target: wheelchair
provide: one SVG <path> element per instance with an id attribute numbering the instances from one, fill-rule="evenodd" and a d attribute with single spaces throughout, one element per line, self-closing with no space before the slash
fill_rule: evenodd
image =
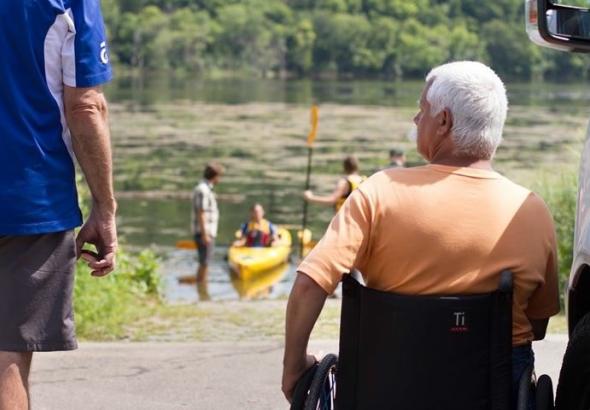
<path id="1" fill-rule="evenodd" d="M 409 296 L 375 290 L 362 286 L 348 274 L 343 277 L 339 356 L 329 354 L 307 371 L 297 383 L 291 406 L 292 410 L 359 410 L 526 410 L 530 396 L 534 394 L 535 410 L 550 410 L 554 408 L 552 381 L 546 374 L 536 380 L 532 366 L 524 371 L 515 399 L 512 390 L 512 273 L 504 270 L 497 291 L 485 294 L 438 296 Z"/>

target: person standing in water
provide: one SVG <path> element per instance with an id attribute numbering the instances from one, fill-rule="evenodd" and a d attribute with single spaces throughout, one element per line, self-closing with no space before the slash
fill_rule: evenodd
<path id="1" fill-rule="evenodd" d="M 341 207 L 345 201 L 356 188 L 364 181 L 365 177 L 359 174 L 359 164 L 357 158 L 353 156 L 349 156 L 344 159 L 343 164 L 344 176 L 338 181 L 332 194 L 324 196 L 314 195 L 311 190 L 306 190 L 303 195 L 305 201 L 316 204 L 334 206 L 336 213 Z"/>
<path id="2" fill-rule="evenodd" d="M 213 257 L 216 236 L 218 230 L 219 212 L 214 188 L 219 182 L 224 170 L 221 164 L 215 162 L 211 162 L 206 165 L 203 175 L 203 180 L 193 189 L 192 204 L 192 229 L 198 253 L 197 286 L 205 284 L 207 279 L 209 265 Z"/>

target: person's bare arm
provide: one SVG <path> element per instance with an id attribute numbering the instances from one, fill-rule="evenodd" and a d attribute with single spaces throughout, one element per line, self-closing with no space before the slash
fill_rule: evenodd
<path id="1" fill-rule="evenodd" d="M 236 247 L 241 247 L 245 246 L 247 242 L 247 238 L 246 237 L 242 235 L 241 237 L 233 242 L 233 246 Z"/>
<path id="2" fill-rule="evenodd" d="M 107 102 L 100 87 L 80 88 L 75 88 L 64 86 L 64 103 L 66 119 L 72 138 L 72 146 L 78 162 L 83 172 L 92 196 L 92 206 L 90 214 L 77 236 L 76 243 L 78 256 L 82 256 L 88 263 L 94 276 L 104 276 L 115 269 L 115 255 L 117 248 L 117 238 L 115 218 L 116 208 L 113 185 L 112 172 L 112 156 L 108 116 Z M 98 254 L 81 253 L 84 243 L 95 244 Z"/>
<path id="3" fill-rule="evenodd" d="M 202 241 L 206 244 L 210 243 L 211 239 L 207 230 L 205 219 L 205 212 L 201 207 L 201 209 L 197 211 L 197 216 L 201 234 Z"/>
<path id="4" fill-rule="evenodd" d="M 322 205 L 335 205 L 339 199 L 344 197 L 348 192 L 349 186 L 348 182 L 344 179 L 340 179 L 337 184 L 333 192 L 329 195 L 323 196 L 315 195 L 310 191 L 304 191 L 304 199 L 309 202 Z"/>
<path id="5" fill-rule="evenodd" d="M 290 295 L 287 308 L 286 319 L 285 349 L 283 363 L 282 391 L 289 402 L 292 398 L 294 388 L 299 378 L 315 361 L 315 357 L 307 354 L 307 347 L 310 335 L 328 295 L 313 279 L 302 273 L 298 273 Z"/>
<path id="6" fill-rule="evenodd" d="M 545 319 L 529 319 L 530 322 L 532 326 L 532 330 L 534 337 L 534 341 L 536 341 L 543 340 L 545 337 L 549 319 L 547 318 Z"/>

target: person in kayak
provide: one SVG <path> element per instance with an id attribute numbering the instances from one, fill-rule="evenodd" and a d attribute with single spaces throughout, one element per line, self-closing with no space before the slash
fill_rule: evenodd
<path id="1" fill-rule="evenodd" d="M 323 196 L 314 195 L 311 190 L 306 190 L 303 195 L 304 199 L 308 202 L 323 205 L 334 206 L 336 213 L 341 208 L 345 201 L 350 195 L 365 179 L 365 177 L 359 174 L 359 164 L 357 158 L 353 156 L 349 156 L 344 159 L 343 163 L 344 177 L 339 180 L 332 194 Z"/>
<path id="2" fill-rule="evenodd" d="M 259 203 L 255 203 L 250 209 L 250 220 L 246 223 L 242 224 L 240 231 L 241 236 L 238 240 L 234 242 L 234 246 L 261 247 L 267 247 L 278 241 L 278 235 L 276 226 L 266 219 L 264 218 L 265 212 L 263 206 Z"/>

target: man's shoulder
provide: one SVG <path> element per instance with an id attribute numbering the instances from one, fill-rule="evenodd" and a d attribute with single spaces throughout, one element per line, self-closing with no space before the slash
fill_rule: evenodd
<path id="1" fill-rule="evenodd" d="M 542 197 L 530 189 L 513 181 L 508 178 L 503 176 L 499 181 L 503 185 L 501 190 L 507 196 L 511 196 L 515 198 L 522 198 L 524 202 L 527 206 L 536 207 L 547 208 L 545 202 Z"/>
<path id="2" fill-rule="evenodd" d="M 210 189 L 208 185 L 205 181 L 201 181 L 194 187 L 193 192 L 198 193 L 207 193 L 211 190 Z"/>
<path id="3" fill-rule="evenodd" d="M 506 178 L 503 178 L 504 187 L 503 185 L 502 190 L 506 198 L 510 198 L 516 201 L 519 205 L 517 213 L 517 216 L 525 217 L 525 219 L 532 219 L 536 225 L 542 226 L 544 221 L 551 225 L 553 220 L 550 209 L 542 197 L 530 189 Z"/>
<path id="4" fill-rule="evenodd" d="M 551 218 L 551 212 L 548 206 L 542 197 L 538 194 L 532 191 L 528 190 L 528 195 L 525 202 L 523 206 L 532 213 L 539 215 L 544 213 Z"/>
<path id="5" fill-rule="evenodd" d="M 395 183 L 402 183 L 405 181 L 415 178 L 419 178 L 423 175 L 429 172 L 428 168 L 425 166 L 419 166 L 408 168 L 403 167 L 391 168 L 387 168 L 376 172 L 367 178 L 363 184 L 383 184 L 384 182 Z"/>

